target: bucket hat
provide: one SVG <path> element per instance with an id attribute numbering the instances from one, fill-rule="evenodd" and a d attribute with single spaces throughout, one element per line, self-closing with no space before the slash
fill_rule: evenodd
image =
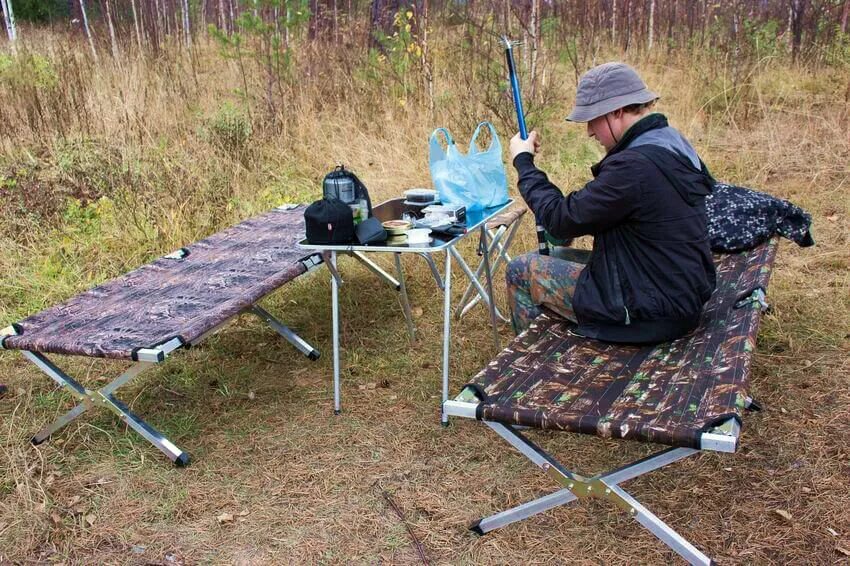
<path id="1" fill-rule="evenodd" d="M 588 122 L 600 116 L 632 104 L 642 104 L 650 102 L 659 98 L 657 94 L 647 89 L 646 85 L 635 70 L 627 64 L 619 62 L 610 62 L 595 67 L 586 72 L 580 79 L 576 95 L 575 106 L 566 120 L 576 122 Z"/>

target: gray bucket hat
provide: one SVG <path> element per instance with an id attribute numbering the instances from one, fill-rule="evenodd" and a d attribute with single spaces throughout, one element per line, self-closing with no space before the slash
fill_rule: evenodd
<path id="1" fill-rule="evenodd" d="M 600 116 L 632 104 L 644 104 L 655 100 L 660 97 L 648 89 L 643 81 L 634 69 L 625 63 L 617 62 L 610 62 L 595 67 L 586 72 L 580 79 L 576 95 L 575 107 L 566 119 L 575 122 L 588 122 Z"/>

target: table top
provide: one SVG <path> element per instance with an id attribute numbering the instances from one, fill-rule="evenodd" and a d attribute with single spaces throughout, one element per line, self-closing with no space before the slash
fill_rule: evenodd
<path id="1" fill-rule="evenodd" d="M 432 233 L 430 243 L 416 244 L 401 243 L 397 244 L 388 244 L 384 242 L 372 244 L 309 244 L 305 238 L 298 242 L 298 247 L 309 250 L 351 252 L 357 251 L 364 252 L 431 253 L 444 250 L 473 233 L 489 220 L 507 208 L 513 203 L 515 199 L 509 199 L 505 204 L 481 210 L 467 211 L 466 221 L 467 233 L 454 236 Z M 373 207 L 373 216 L 382 221 L 401 219 L 404 212 L 409 210 L 404 198 L 394 198 L 381 203 Z"/>

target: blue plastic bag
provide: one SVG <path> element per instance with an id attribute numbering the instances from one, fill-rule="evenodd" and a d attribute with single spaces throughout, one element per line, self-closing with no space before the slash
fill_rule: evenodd
<path id="1" fill-rule="evenodd" d="M 458 149 L 450 133 L 444 128 L 437 128 L 432 134 L 430 139 L 429 166 L 433 184 L 442 202 L 463 205 L 471 211 L 502 205 L 508 201 L 508 190 L 502 155 L 501 145 L 494 126 L 488 122 L 482 122 L 477 127 L 470 142 L 468 153 L 464 155 Z M 479 150 L 476 143 L 479 134 L 484 125 L 491 131 L 491 144 L 484 152 Z M 443 150 L 439 134 L 443 134 L 447 147 Z"/>

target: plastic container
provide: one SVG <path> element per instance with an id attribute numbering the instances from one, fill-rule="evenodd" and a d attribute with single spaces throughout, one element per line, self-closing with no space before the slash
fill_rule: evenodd
<path id="1" fill-rule="evenodd" d="M 431 241 L 430 235 L 432 230 L 428 228 L 415 228 L 407 231 L 407 243 L 410 245 L 428 245 Z"/>
<path id="2" fill-rule="evenodd" d="M 435 190 L 422 188 L 415 188 L 404 191 L 406 202 L 410 204 L 431 204 L 437 201 L 437 193 Z"/>

